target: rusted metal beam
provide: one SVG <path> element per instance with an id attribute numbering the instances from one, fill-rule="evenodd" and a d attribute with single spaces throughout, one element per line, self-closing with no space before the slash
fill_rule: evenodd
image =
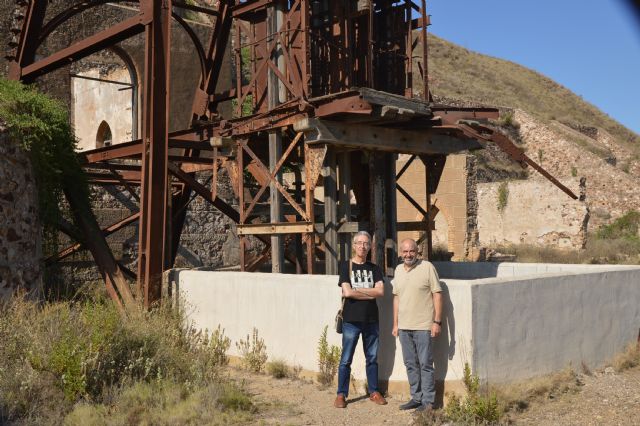
<path id="1" fill-rule="evenodd" d="M 141 11 L 150 15 L 151 19 L 145 27 L 146 44 L 145 51 L 145 68 L 143 106 L 144 125 L 143 130 L 142 180 L 141 191 L 141 214 L 139 230 L 138 281 L 145 308 L 150 308 L 161 299 L 161 277 L 166 264 L 167 219 L 168 185 L 167 165 L 168 161 L 169 79 L 170 53 L 170 26 L 171 0 L 158 1 L 150 0 L 140 0 Z"/>
<path id="2" fill-rule="evenodd" d="M 205 14 L 218 17 L 220 16 L 220 12 L 216 10 L 192 4 L 187 3 L 183 0 L 173 0 L 173 6 Z"/>
<path id="3" fill-rule="evenodd" d="M 95 35 L 87 38 L 67 48 L 53 54 L 48 57 L 31 64 L 23 67 L 21 73 L 22 80 L 26 81 L 30 81 L 36 77 L 52 71 L 73 62 L 88 56 L 103 49 L 144 31 L 144 27 L 141 16 L 135 16 L 106 30 L 102 31 Z"/>
<path id="4" fill-rule="evenodd" d="M 205 116 L 209 112 L 211 108 L 216 109 L 217 103 L 209 104 L 209 100 L 215 92 L 217 86 L 225 52 L 227 48 L 229 34 L 231 33 L 232 20 L 231 9 L 236 1 L 221 1 L 219 8 L 219 16 L 216 21 L 209 40 L 206 58 L 206 74 L 202 76 L 199 86 L 196 91 L 192 108 L 192 115 L 193 119 Z"/>
<path id="5" fill-rule="evenodd" d="M 139 211 L 129 216 L 102 229 L 102 234 L 106 237 L 112 234 L 138 220 L 140 216 Z M 49 257 L 45 260 L 45 264 L 49 265 L 57 261 L 59 261 L 84 248 L 83 243 L 79 242 L 61 250 L 56 254 Z"/>
<path id="6" fill-rule="evenodd" d="M 169 163 L 168 168 L 171 173 L 186 184 L 199 195 L 212 204 L 219 210 L 236 223 L 240 223 L 240 216 L 238 212 L 218 197 L 212 197 L 211 190 L 205 187 L 192 177 L 178 168 L 178 167 Z"/>
<path id="7" fill-rule="evenodd" d="M 41 32 L 44 19 L 46 13 L 47 3 L 40 1 L 29 1 L 24 12 L 24 16 L 22 19 L 22 27 L 18 37 L 17 43 L 12 40 L 9 43 L 10 47 L 15 44 L 15 51 L 8 54 L 7 56 L 13 59 L 9 64 L 9 78 L 13 80 L 19 80 L 22 76 L 22 68 L 34 61 L 36 50 L 39 44 L 38 40 Z M 16 16 L 13 25 L 17 26 L 19 17 Z M 12 28 L 12 33 L 13 31 L 18 28 Z"/>
<path id="8" fill-rule="evenodd" d="M 465 132 L 478 140 L 489 141 L 493 142 L 513 159 L 518 162 L 524 167 L 530 165 L 551 182 L 568 195 L 575 200 L 579 198 L 576 194 L 560 182 L 542 167 L 535 162 L 524 153 L 524 150 L 518 147 L 505 135 L 486 126 L 481 125 L 480 123 L 467 120 L 460 120 L 457 125 Z"/>
<path id="9" fill-rule="evenodd" d="M 82 163 L 88 164 L 108 160 L 140 156 L 142 152 L 142 145 L 141 140 L 135 140 L 137 141 L 128 142 L 95 149 L 78 153 Z"/>
<path id="10" fill-rule="evenodd" d="M 237 19 L 243 19 L 244 15 L 249 14 L 257 10 L 261 9 L 265 9 L 272 4 L 273 4 L 273 0 L 248 0 L 232 8 L 233 17 Z"/>

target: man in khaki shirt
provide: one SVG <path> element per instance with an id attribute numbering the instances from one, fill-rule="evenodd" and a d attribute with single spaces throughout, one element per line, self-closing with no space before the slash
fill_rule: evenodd
<path id="1" fill-rule="evenodd" d="M 411 239 L 404 239 L 400 245 L 400 254 L 404 262 L 396 267 L 393 282 L 393 335 L 399 337 L 411 392 L 412 400 L 400 406 L 401 410 L 415 409 L 419 411 L 431 410 L 435 401 L 435 380 L 433 364 L 433 339 L 441 333 L 442 299 L 441 288 L 437 272 L 431 262 L 417 259 L 417 243 Z"/>

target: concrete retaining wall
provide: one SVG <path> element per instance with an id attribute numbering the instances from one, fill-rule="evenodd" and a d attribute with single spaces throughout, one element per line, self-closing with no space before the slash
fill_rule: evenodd
<path id="1" fill-rule="evenodd" d="M 445 296 L 445 319 L 443 335 L 437 339 L 435 359 L 437 379 L 461 380 L 464 363 L 468 361 L 479 376 L 492 381 L 514 380 L 540 375 L 584 362 L 590 366 L 598 366 L 637 339 L 640 326 L 640 267 L 620 267 L 593 265 L 572 265 L 464 263 L 437 262 L 436 266 L 441 273 Z M 340 299 L 336 276 L 312 276 L 183 270 L 172 270 L 167 276 L 168 281 L 182 298 L 182 303 L 195 326 L 212 330 L 221 324 L 232 341 L 243 339 L 255 326 L 264 340 L 270 357 L 279 358 L 317 372 L 317 343 L 324 326 L 331 327 Z M 399 346 L 391 335 L 391 288 L 387 282 L 384 299 L 379 300 L 381 320 L 380 379 L 405 386 L 406 375 Z M 354 357 L 353 374 L 357 380 L 365 380 L 364 359 L 360 348 Z M 330 330 L 329 342 L 340 346 L 340 336 Z M 468 279 L 473 270 L 479 279 Z M 232 344 L 231 355 L 239 355 Z M 461 275 L 467 279 L 457 279 Z"/>

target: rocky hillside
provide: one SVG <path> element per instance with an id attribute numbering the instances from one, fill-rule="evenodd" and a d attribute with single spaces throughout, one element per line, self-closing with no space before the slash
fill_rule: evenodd
<path id="1" fill-rule="evenodd" d="M 479 54 L 434 36 L 429 35 L 429 73 L 430 89 L 436 100 L 500 107 L 509 118 L 506 126 L 513 138 L 526 149 L 529 156 L 559 178 L 584 176 L 587 180 L 587 201 L 592 213 L 591 224 L 596 227 L 620 216 L 627 211 L 640 208 L 640 137 L 571 91 L 538 73 L 515 63 Z M 479 153 L 481 181 L 533 178 L 536 172 L 523 173 L 496 152 Z"/>

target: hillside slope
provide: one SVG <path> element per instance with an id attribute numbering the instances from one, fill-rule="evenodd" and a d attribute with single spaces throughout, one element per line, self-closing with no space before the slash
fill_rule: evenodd
<path id="1" fill-rule="evenodd" d="M 618 217 L 629 210 L 640 209 L 640 160 L 640 136 L 626 128 L 607 115 L 566 88 L 538 73 L 515 63 L 476 53 L 429 34 L 429 75 L 430 89 L 436 101 L 443 100 L 501 107 L 513 117 L 514 126 L 510 130 L 511 135 L 525 147 L 529 156 L 540 163 L 557 177 L 582 176 L 587 177 L 587 202 L 592 211 L 592 225 L 596 226 Z M 527 175 L 519 174 L 505 166 L 504 158 L 483 152 L 479 157 L 481 164 L 481 181 L 523 178 Z M 531 170 L 528 177 L 535 178 L 539 175 Z"/>

